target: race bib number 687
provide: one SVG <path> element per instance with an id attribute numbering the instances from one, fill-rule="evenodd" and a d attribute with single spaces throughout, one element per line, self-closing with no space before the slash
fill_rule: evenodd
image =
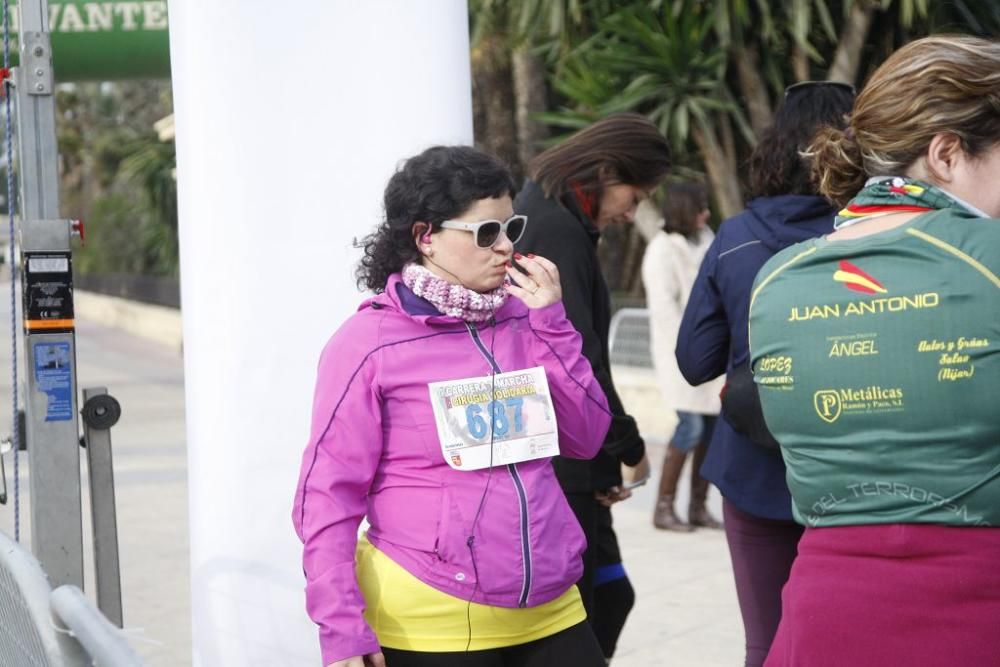
<path id="1" fill-rule="evenodd" d="M 428 385 L 443 457 L 452 468 L 466 471 L 554 456 L 559 453 L 556 418 L 544 368 L 537 367 L 501 374 L 432 383 Z"/>

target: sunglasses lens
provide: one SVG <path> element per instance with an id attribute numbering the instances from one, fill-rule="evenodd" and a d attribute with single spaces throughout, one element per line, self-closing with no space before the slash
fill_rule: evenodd
<path id="1" fill-rule="evenodd" d="M 490 221 L 483 224 L 479 227 L 476 239 L 477 245 L 481 248 L 491 248 L 496 241 L 501 231 L 501 223 L 494 221 Z"/>
<path id="2" fill-rule="evenodd" d="M 506 232 L 509 239 L 512 243 L 516 243 L 522 236 L 526 225 L 526 218 L 519 216 L 509 220 Z"/>

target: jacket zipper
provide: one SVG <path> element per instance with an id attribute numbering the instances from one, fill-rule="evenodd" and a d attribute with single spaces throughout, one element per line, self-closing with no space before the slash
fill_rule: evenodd
<path id="1" fill-rule="evenodd" d="M 525 489 L 515 464 L 511 463 L 506 466 L 511 477 L 516 493 L 519 505 L 522 558 L 524 563 L 523 584 L 518 606 L 522 608 L 526 606 L 531 587 L 532 561 L 529 537 L 529 516 Z M 471 324 L 467 322 L 465 324 L 474 342 L 481 353 L 485 357 L 494 373 L 502 372 L 489 350 L 485 346 L 479 336 L 478 330 Z M 490 426 L 492 434 L 492 413 L 489 413 Z"/>

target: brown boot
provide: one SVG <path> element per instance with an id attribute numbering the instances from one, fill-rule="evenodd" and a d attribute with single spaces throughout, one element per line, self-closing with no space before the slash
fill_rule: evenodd
<path id="1" fill-rule="evenodd" d="M 718 529 L 722 528 L 722 524 L 715 519 L 709 512 L 706 506 L 706 501 L 709 488 L 709 482 L 700 476 L 699 471 L 707 452 L 707 443 L 700 443 L 694 450 L 691 475 L 691 492 L 689 508 L 689 522 L 691 526 Z"/>
<path id="2" fill-rule="evenodd" d="M 662 468 L 658 497 L 653 517 L 653 524 L 658 529 L 682 532 L 690 532 L 693 528 L 682 521 L 676 514 L 674 508 L 674 500 L 678 481 L 687 455 L 682 451 L 668 445 Z"/>

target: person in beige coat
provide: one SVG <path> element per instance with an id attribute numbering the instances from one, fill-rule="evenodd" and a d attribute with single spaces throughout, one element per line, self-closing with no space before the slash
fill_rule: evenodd
<path id="1" fill-rule="evenodd" d="M 659 386 L 669 408 L 677 411 L 678 423 L 664 459 L 653 522 L 658 529 L 690 531 L 696 526 L 718 528 L 722 526 L 705 507 L 709 484 L 698 472 L 705 455 L 720 408 L 719 393 L 724 382 L 724 376 L 694 388 L 684 380 L 677 365 L 675 350 L 680 322 L 701 262 L 715 235 L 707 225 L 710 214 L 706 191 L 702 185 L 691 182 L 680 182 L 668 187 L 663 208 L 663 226 L 649 242 L 643 259 L 642 274 L 650 316 L 652 356 Z M 686 459 L 692 451 L 691 490 L 687 524 L 675 514 L 674 503 L 679 478 Z"/>

